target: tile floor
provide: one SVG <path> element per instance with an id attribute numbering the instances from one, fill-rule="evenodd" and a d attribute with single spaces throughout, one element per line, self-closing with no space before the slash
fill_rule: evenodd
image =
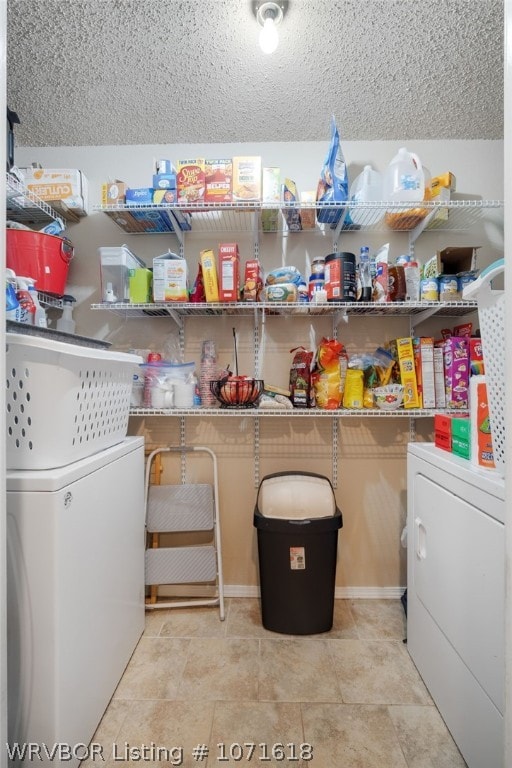
<path id="1" fill-rule="evenodd" d="M 180 765 L 208 768 L 240 765 L 333 768 L 464 768 L 465 764 L 409 656 L 404 642 L 405 619 L 400 600 L 335 600 L 334 628 L 329 633 L 298 637 L 273 633 L 262 628 L 258 599 L 227 599 L 225 622 L 220 622 L 216 608 L 188 608 L 147 612 L 145 630 L 92 741 L 102 746 L 102 761 L 85 760 L 82 767 L 138 764 L 159 766 Z M 209 754 L 194 753 L 193 748 L 202 744 L 209 746 Z"/>

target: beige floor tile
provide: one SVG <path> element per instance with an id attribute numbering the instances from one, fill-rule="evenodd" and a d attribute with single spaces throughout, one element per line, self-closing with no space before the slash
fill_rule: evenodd
<path id="1" fill-rule="evenodd" d="M 175 699 L 176 695 L 188 654 L 190 640 L 186 639 L 161 638 L 156 637 L 142 637 L 131 659 L 114 695 L 116 699 Z"/>
<path id="2" fill-rule="evenodd" d="M 139 701 L 133 703 L 117 737 L 110 745 L 110 751 L 104 755 L 109 759 L 103 765 L 107 768 L 113 766 L 139 764 L 146 766 L 184 766 L 188 768 L 202 764 L 193 758 L 193 749 L 199 744 L 208 744 L 213 716 L 213 702 Z"/>
<path id="3" fill-rule="evenodd" d="M 341 701 L 340 691 L 336 679 L 333 662 L 323 635 L 315 637 L 307 637 L 283 639 L 261 640 L 259 694 L 260 701 L 294 701 L 298 702 L 315 701 Z"/>
<path id="4" fill-rule="evenodd" d="M 406 620 L 403 608 L 399 600 L 359 599 L 350 600 L 350 606 L 357 630 L 360 639 L 402 639 L 406 637 Z"/>
<path id="5" fill-rule="evenodd" d="M 466 764 L 462 757 L 436 707 L 404 706 L 392 706 L 388 708 L 407 762 L 408 768 L 465 768 Z"/>
<path id="6" fill-rule="evenodd" d="M 94 735 L 90 747 L 90 759 L 83 760 L 81 763 L 82 768 L 92 768 L 107 761 L 111 755 L 112 751 L 112 744 L 115 742 L 132 705 L 132 701 L 118 700 L 112 699 L 109 704 L 97 729 Z"/>
<path id="7" fill-rule="evenodd" d="M 328 646 L 333 658 L 343 702 L 365 704 L 431 704 L 431 699 L 402 641 L 382 640 L 378 641 L 364 640 L 328 640 Z"/>
<path id="8" fill-rule="evenodd" d="M 312 768 L 408 768 L 400 747 L 396 733 L 386 707 L 358 705 L 312 703 L 301 705 L 303 715 L 304 741 L 313 746 L 313 760 L 306 764 Z"/>
<path id="9" fill-rule="evenodd" d="M 234 759 L 245 765 L 277 766 L 290 765 L 300 768 L 305 765 L 302 761 L 292 759 L 300 755 L 300 745 L 303 741 L 303 736 L 300 706 L 298 703 L 278 702 L 216 702 L 210 746 L 211 754 L 208 766 L 235 765 Z M 231 762 L 224 762 L 222 758 L 232 756 Z M 251 753 L 251 744 L 255 745 Z M 280 753 L 280 744 L 284 749 Z M 276 749 L 273 754 L 274 744 Z"/>
<path id="10" fill-rule="evenodd" d="M 357 627 L 352 610 L 352 601 L 341 599 L 334 600 L 333 625 L 332 630 L 325 635 L 326 638 L 333 639 L 358 638 L 359 636 Z"/>
<path id="11" fill-rule="evenodd" d="M 145 615 L 145 627 L 143 637 L 154 637 L 159 636 L 163 626 L 172 619 L 172 609 L 159 609 L 157 610 L 146 610 Z"/>
<path id="12" fill-rule="evenodd" d="M 258 663 L 259 641 L 254 639 L 220 638 L 192 638 L 190 642 L 188 658 L 179 687 L 177 699 L 231 700 L 257 700 L 258 680 Z"/>
<path id="13" fill-rule="evenodd" d="M 210 607 L 178 608 L 171 610 L 165 619 L 160 630 L 160 637 L 222 637 L 226 635 L 227 618 L 221 621 L 219 615 L 219 611 L 217 606 Z M 229 615 L 229 607 L 227 613 Z"/>

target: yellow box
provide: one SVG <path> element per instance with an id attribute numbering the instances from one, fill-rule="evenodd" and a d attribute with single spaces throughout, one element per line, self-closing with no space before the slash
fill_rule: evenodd
<path id="1" fill-rule="evenodd" d="M 396 338 L 396 344 L 400 373 L 401 382 L 404 387 L 404 409 L 419 408 L 420 404 L 415 367 L 413 341 L 411 337 Z"/>
<path id="2" fill-rule="evenodd" d="M 261 198 L 261 180 L 262 182 L 261 160 L 261 156 L 237 156 L 233 158 L 233 201 L 259 201 Z"/>
<path id="3" fill-rule="evenodd" d="M 125 182 L 118 180 L 102 184 L 101 191 L 101 205 L 105 206 L 108 205 L 120 205 L 124 204 L 127 185 Z"/>
<path id="4" fill-rule="evenodd" d="M 206 300 L 208 302 L 219 302 L 219 297 L 218 276 L 215 256 L 212 249 L 205 249 L 200 252 L 200 256 Z"/>

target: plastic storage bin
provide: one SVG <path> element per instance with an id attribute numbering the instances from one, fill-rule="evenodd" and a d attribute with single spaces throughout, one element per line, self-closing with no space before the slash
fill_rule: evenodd
<path id="1" fill-rule="evenodd" d="M 336 503 L 331 483 L 328 479 L 315 473 L 282 472 L 268 475 L 261 481 L 254 513 L 254 525 L 257 530 L 262 622 L 266 629 L 285 634 L 303 635 L 325 632 L 332 628 L 337 554 L 338 531 L 342 526 L 342 514 Z"/>
<path id="2" fill-rule="evenodd" d="M 127 433 L 133 376 L 142 360 L 139 356 L 65 343 L 48 338 L 12 333 L 6 333 L 6 469 L 23 470 L 46 470 L 60 467 L 87 457 L 122 441 Z"/>

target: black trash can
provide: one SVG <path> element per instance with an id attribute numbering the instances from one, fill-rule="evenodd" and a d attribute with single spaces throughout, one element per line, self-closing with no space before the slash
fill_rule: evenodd
<path id="1" fill-rule="evenodd" d="M 315 473 L 303 472 L 281 472 L 265 476 L 260 484 L 254 514 L 254 525 L 257 530 L 262 622 L 266 629 L 285 634 L 303 635 L 327 632 L 332 628 L 333 618 L 338 532 L 342 525 L 342 514 L 336 503 L 332 486 L 328 478 Z"/>

